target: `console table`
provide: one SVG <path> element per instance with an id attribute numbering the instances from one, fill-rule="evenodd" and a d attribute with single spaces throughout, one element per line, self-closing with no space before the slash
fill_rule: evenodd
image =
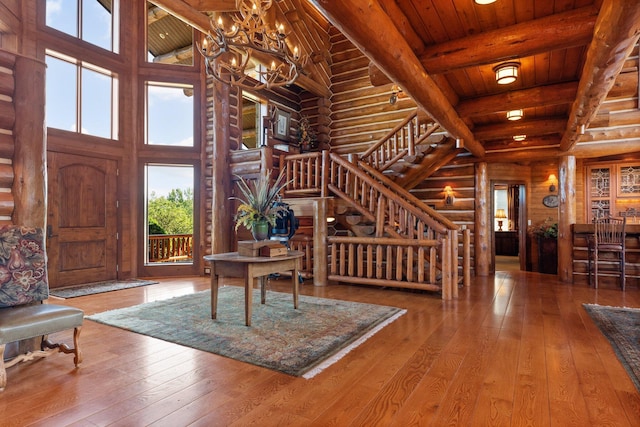
<path id="1" fill-rule="evenodd" d="M 298 273 L 303 252 L 297 251 L 288 251 L 286 255 L 270 257 L 252 256 L 243 256 L 235 252 L 210 255 L 204 256 L 204 260 L 210 263 L 211 267 L 211 318 L 216 320 L 217 314 L 218 285 L 219 277 L 235 277 L 244 279 L 245 295 L 245 322 L 247 326 L 251 326 L 251 318 L 252 296 L 255 280 L 259 278 L 261 293 L 261 303 L 264 304 L 266 299 L 266 293 L 264 276 L 275 273 L 292 271 L 291 281 L 292 279 L 294 309 L 297 309 L 299 292 L 298 283 Z"/>

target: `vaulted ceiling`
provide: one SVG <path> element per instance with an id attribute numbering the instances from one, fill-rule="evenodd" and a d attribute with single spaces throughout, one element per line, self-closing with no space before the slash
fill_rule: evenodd
<path id="1" fill-rule="evenodd" d="M 277 20 L 288 23 L 295 41 L 313 58 L 299 86 L 321 96 L 330 95 L 330 74 L 326 51 L 331 48 L 326 35 L 329 24 L 338 29 L 371 60 L 370 72 L 372 84 L 395 83 L 475 157 L 496 158 L 509 151 L 511 158 L 533 159 L 572 153 L 580 157 L 604 156 L 640 150 L 640 111 L 638 107 L 638 38 L 640 34 L 640 10 L 637 0 L 500 0 L 488 5 L 480 5 L 471 0 L 282 0 L 273 2 Z M 159 5 L 203 32 L 208 28 L 208 13 L 235 10 L 235 0 L 152 0 Z M 519 77 L 513 84 L 497 85 L 494 68 L 505 62 L 519 63 Z M 506 111 L 522 108 L 525 117 L 517 121 L 506 120 Z M 514 141 L 514 135 L 526 135 L 525 141 Z"/>

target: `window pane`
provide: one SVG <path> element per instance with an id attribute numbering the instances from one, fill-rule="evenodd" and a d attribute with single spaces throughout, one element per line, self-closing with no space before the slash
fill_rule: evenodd
<path id="1" fill-rule="evenodd" d="M 70 131 L 76 131 L 76 74 L 77 66 L 50 56 L 46 56 L 46 62 L 47 66 L 46 75 L 46 120 L 47 126 Z"/>
<path id="2" fill-rule="evenodd" d="M 77 14 L 78 8 L 78 4 L 77 0 L 46 0 L 46 25 L 73 36 L 78 37 L 77 28 L 78 19 Z"/>
<path id="3" fill-rule="evenodd" d="M 146 228 L 148 236 L 146 240 L 146 263 L 186 262 L 193 263 L 193 206 L 194 170 L 192 165 L 159 165 L 147 164 L 145 168 L 146 184 Z"/>
<path id="4" fill-rule="evenodd" d="M 147 84 L 147 144 L 152 145 L 187 146 L 193 146 L 193 125 L 194 117 L 193 92 L 192 86 L 172 87 Z"/>
<path id="5" fill-rule="evenodd" d="M 151 2 L 147 2 L 147 62 L 181 65 L 193 65 L 193 31 L 192 27 L 158 7 Z"/>
<path id="6" fill-rule="evenodd" d="M 111 86 L 112 78 L 103 74 L 84 68 L 82 69 L 81 110 L 81 133 L 107 138 L 112 138 L 111 131 L 112 105 Z"/>
<path id="7" fill-rule="evenodd" d="M 112 50 L 112 30 L 111 7 L 111 1 L 107 2 L 95 0 L 83 0 L 82 19 L 82 39 L 97 46 L 101 47 L 107 50 Z M 103 5 L 104 2 L 107 6 Z"/>

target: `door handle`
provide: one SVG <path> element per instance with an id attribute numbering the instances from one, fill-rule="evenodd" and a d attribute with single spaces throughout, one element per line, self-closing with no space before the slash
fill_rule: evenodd
<path id="1" fill-rule="evenodd" d="M 56 237 L 58 237 L 53 234 L 53 226 L 51 225 L 47 225 L 47 238 L 51 238 Z"/>

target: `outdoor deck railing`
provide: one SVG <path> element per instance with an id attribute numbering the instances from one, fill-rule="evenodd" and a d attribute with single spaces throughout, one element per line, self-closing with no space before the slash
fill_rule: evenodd
<path id="1" fill-rule="evenodd" d="M 192 234 L 172 234 L 170 235 L 165 234 L 161 235 L 150 235 L 148 243 L 149 253 L 149 262 L 176 262 L 192 260 L 193 254 L 193 238 Z"/>

